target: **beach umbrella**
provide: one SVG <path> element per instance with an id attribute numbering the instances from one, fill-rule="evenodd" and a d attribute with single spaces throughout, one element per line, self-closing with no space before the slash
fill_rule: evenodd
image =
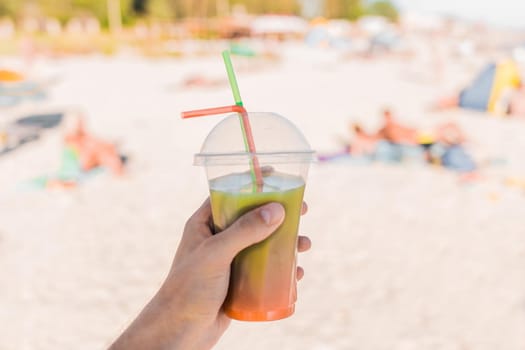
<path id="1" fill-rule="evenodd" d="M 519 68 L 515 62 L 511 60 L 507 60 L 499 63 L 492 63 L 486 66 L 477 76 L 471 84 L 461 91 L 459 98 L 459 106 L 464 108 L 487 111 L 494 113 L 498 113 L 498 103 L 505 92 L 510 89 L 515 89 L 521 84 L 521 80 Z"/>

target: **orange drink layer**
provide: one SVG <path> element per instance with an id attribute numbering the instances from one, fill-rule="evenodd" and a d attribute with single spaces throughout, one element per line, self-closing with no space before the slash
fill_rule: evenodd
<path id="1" fill-rule="evenodd" d="M 243 250 L 237 255 L 232 264 L 228 294 L 223 307 L 227 315 L 234 319 L 248 321 L 268 321 L 281 319 L 292 315 L 297 297 L 296 280 L 296 262 L 298 229 L 305 185 L 301 177 L 277 173 L 264 177 L 264 184 L 261 191 L 253 193 L 250 175 L 246 173 L 235 173 L 210 180 L 210 191 L 213 219 L 216 231 L 219 232 L 225 229 L 244 213 L 269 202 L 279 202 L 284 206 L 286 214 L 284 222 L 272 235 L 265 240 Z"/>

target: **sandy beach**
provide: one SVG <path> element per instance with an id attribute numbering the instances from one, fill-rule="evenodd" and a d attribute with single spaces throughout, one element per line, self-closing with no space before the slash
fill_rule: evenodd
<path id="1" fill-rule="evenodd" d="M 352 165 L 343 163 L 313 164 L 305 195 L 311 211 L 302 219 L 300 231 L 312 237 L 313 249 L 298 258 L 306 273 L 299 285 L 296 313 L 290 319 L 268 323 L 234 322 L 215 349 L 363 350 L 525 350 L 525 245 L 523 222 L 525 215 L 525 192 L 505 185 L 507 177 L 525 177 L 525 120 L 505 120 L 469 111 L 429 112 L 428 107 L 437 97 L 460 88 L 475 75 L 481 64 L 449 63 L 445 79 L 433 83 L 424 73 L 417 80 L 412 73 L 426 69 L 406 59 L 352 60 L 328 50 L 310 49 L 297 43 L 280 47 L 280 60 L 235 59 L 241 91 L 247 110 L 278 112 L 295 123 L 318 152 L 338 151 L 339 139 L 347 137 L 349 121 L 359 121 L 369 130 L 379 125 L 381 107 L 390 105 L 403 122 L 425 129 L 447 120 L 455 120 L 466 130 L 469 151 L 483 164 L 501 160 L 498 164 L 483 167 L 483 180 L 462 185 L 455 173 L 440 168 L 415 164 L 391 165 L 384 164 Z M 186 220 L 208 195 L 204 170 L 192 165 L 194 154 L 219 117 L 182 121 L 178 115 L 184 110 L 229 104 L 233 99 L 227 83 L 209 88 L 184 88 L 183 81 L 196 73 L 215 79 L 226 78 L 220 56 L 171 59 L 147 59 L 124 54 L 112 57 L 96 56 L 41 60 L 33 70 L 55 78 L 45 101 L 0 111 L 6 119 L 40 111 L 84 110 L 93 133 L 117 142 L 130 158 L 129 173 L 122 179 L 105 174 L 97 175 L 73 191 L 22 191 L 19 185 L 25 180 L 55 171 L 59 167 L 62 136 L 60 130 L 48 130 L 42 138 L 0 158 L 0 350 L 104 349 L 129 323 L 157 290 L 168 270 Z"/>

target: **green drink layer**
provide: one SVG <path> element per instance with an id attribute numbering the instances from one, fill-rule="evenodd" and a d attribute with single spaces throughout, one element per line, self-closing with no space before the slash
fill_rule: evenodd
<path id="1" fill-rule="evenodd" d="M 305 185 L 302 178 L 279 173 L 274 173 L 264 178 L 264 185 L 261 192 L 253 192 L 250 175 L 245 173 L 227 175 L 210 181 L 210 187 L 212 212 L 215 228 L 217 232 L 224 230 L 239 217 L 250 210 L 270 202 L 279 202 L 284 206 L 286 213 L 285 219 L 281 226 L 267 239 L 249 247 L 240 252 L 232 263 L 229 292 L 225 303 L 225 311 L 233 318 L 244 318 L 238 314 L 246 315 L 251 312 L 255 314 L 282 310 L 292 307 L 296 299 L 296 251 L 298 227 Z"/>

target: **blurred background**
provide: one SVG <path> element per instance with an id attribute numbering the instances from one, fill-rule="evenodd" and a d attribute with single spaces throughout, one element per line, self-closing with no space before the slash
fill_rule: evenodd
<path id="1" fill-rule="evenodd" d="M 296 314 L 285 320 L 267 323 L 234 322 L 216 349 L 250 349 L 375 350 L 525 350 L 525 243 L 523 225 L 525 210 L 525 89 L 522 82 L 525 59 L 525 27 L 521 18 L 525 5 L 509 0 L 480 3 L 476 1 L 384 0 L 198 0 L 72 0 L 36 1 L 0 0 L 0 307 L 1 349 L 105 349 L 131 321 L 159 287 L 170 266 L 186 220 L 209 194 L 204 171 L 191 164 L 205 137 L 222 116 L 181 120 L 180 111 L 232 104 L 232 96 L 220 53 L 228 49 L 231 54 L 244 103 L 249 111 L 276 112 L 291 120 L 304 134 L 320 158 L 311 168 L 305 196 L 311 210 L 301 221 L 301 233 L 310 235 L 314 249 L 298 257 L 307 274 L 299 286 Z"/>

